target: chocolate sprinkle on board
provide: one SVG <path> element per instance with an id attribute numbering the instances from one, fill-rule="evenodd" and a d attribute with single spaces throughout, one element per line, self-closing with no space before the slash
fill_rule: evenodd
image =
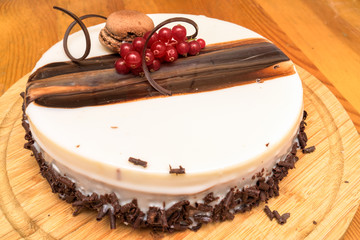
<path id="1" fill-rule="evenodd" d="M 271 221 L 274 217 L 280 225 L 282 225 L 286 223 L 288 218 L 290 217 L 290 213 L 286 213 L 282 215 L 279 214 L 277 210 L 275 210 L 271 212 L 271 210 L 267 207 L 269 206 L 265 206 L 265 209 L 264 210 L 267 215 L 270 219 Z"/>
<path id="2" fill-rule="evenodd" d="M 266 205 L 264 209 L 264 211 L 271 221 L 273 220 L 274 216 L 273 212 L 272 212 L 268 206 Z"/>
<path id="3" fill-rule="evenodd" d="M 280 219 L 278 221 L 279 225 L 280 223 L 281 225 L 286 223 L 288 218 L 290 217 L 290 213 L 283 213 L 285 214 L 281 215 Z"/>
<path id="4" fill-rule="evenodd" d="M 181 174 L 185 174 L 185 168 L 183 168 L 180 164 L 179 168 L 173 168 L 169 165 L 170 170 L 169 171 L 170 174 L 177 174 L 175 175 Z"/>
<path id="5" fill-rule="evenodd" d="M 57 193 L 60 199 L 72 204 L 74 209 L 73 216 L 80 214 L 84 210 L 92 210 L 97 212 L 97 219 L 101 219 L 108 216 L 110 220 L 110 228 L 115 229 L 117 224 L 123 224 L 131 226 L 138 229 L 148 228 L 153 230 L 153 234 L 158 234 L 158 232 L 170 232 L 183 231 L 187 229 L 194 231 L 199 230 L 204 224 L 212 222 L 220 222 L 234 219 L 234 213 L 243 213 L 257 206 L 262 202 L 266 202 L 271 198 L 279 195 L 279 182 L 287 175 L 291 165 L 289 164 L 275 165 L 272 171 L 272 174 L 267 180 L 263 177 L 259 177 L 255 185 L 242 189 L 232 188 L 226 193 L 225 197 L 221 198 L 212 192 L 208 193 L 203 199 L 203 203 L 196 203 L 192 206 L 188 200 L 183 200 L 174 204 L 167 209 L 150 206 L 146 212 L 141 211 L 135 199 L 128 203 L 121 205 L 115 193 L 101 195 L 94 193 L 91 195 L 84 195 L 76 188 L 76 184 L 66 177 L 61 175 L 46 162 L 43 157 L 41 152 L 38 152 L 34 146 L 34 142 L 24 111 L 25 107 L 23 105 L 23 114 L 22 124 L 26 132 L 24 148 L 31 150 L 40 168 L 41 175 L 48 181 L 53 193 Z M 279 224 L 284 224 L 290 216 L 289 212 L 281 215 L 276 211 L 271 212 L 267 205 L 264 210 L 270 219 L 275 217 Z M 298 146 L 295 142 L 291 151 L 283 162 L 294 164 L 298 159 L 294 150 Z M 180 166 L 181 172 L 186 170 Z"/>
<path id="6" fill-rule="evenodd" d="M 143 167 L 146 168 L 147 166 L 147 162 L 142 160 L 131 157 L 129 157 L 128 161 L 134 164 L 134 165 L 138 165 Z"/>
<path id="7" fill-rule="evenodd" d="M 314 219 L 313 224 L 316 225 L 317 225 L 317 223 Z"/>
<path id="8" fill-rule="evenodd" d="M 305 154 L 306 154 L 314 152 L 316 148 L 314 147 L 316 146 L 310 146 L 312 147 L 305 148 L 301 151 Z"/>

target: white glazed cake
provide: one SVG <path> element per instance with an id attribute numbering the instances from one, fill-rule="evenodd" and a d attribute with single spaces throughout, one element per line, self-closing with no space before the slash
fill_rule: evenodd
<path id="1" fill-rule="evenodd" d="M 250 83 L 221 89 L 190 94 L 178 94 L 168 97 L 157 97 L 125 102 L 71 108 L 42 106 L 34 101 L 27 106 L 25 112 L 36 150 L 41 153 L 46 163 L 59 174 L 68 178 L 76 185 L 76 190 L 85 196 L 89 196 L 94 193 L 101 195 L 115 193 L 121 207 L 137 198 L 138 207 L 144 214 L 151 207 L 168 209 L 179 201 L 188 200 L 190 205 L 203 202 L 204 197 L 211 193 L 220 199 L 212 202 L 213 206 L 225 198 L 231 188 L 241 189 L 256 185 L 260 177 L 268 178 L 279 161 L 283 161 L 290 152 L 297 136 L 303 116 L 303 93 L 301 81 L 290 61 L 281 67 L 293 68 L 293 73 L 263 81 L 260 76 Z M 263 39 L 260 35 L 235 24 L 201 16 L 180 15 L 194 20 L 199 26 L 199 36 L 207 41 L 208 45 L 244 39 Z M 47 51 L 38 62 L 33 72 L 45 65 L 54 62 L 68 61 L 62 47 L 61 41 Z M 89 58 L 111 53 L 100 44 L 97 38 L 103 24 L 89 28 L 92 46 Z M 69 37 L 69 48 L 73 55 L 82 55 L 84 40 L 82 32 L 77 32 Z M 180 14 L 149 14 L 155 24 Z M 140 159 L 147 162 L 147 167 L 137 166 L 129 162 L 129 158 Z M 185 174 L 169 174 L 169 166 L 176 168 L 182 166 L 185 170 Z M 190 32 L 194 31 L 190 25 L 184 24 Z"/>

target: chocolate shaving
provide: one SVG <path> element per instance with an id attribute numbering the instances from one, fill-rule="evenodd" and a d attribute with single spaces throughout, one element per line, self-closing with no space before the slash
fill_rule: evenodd
<path id="1" fill-rule="evenodd" d="M 108 213 L 110 220 L 110 229 L 116 229 L 116 224 L 115 213 L 114 215 L 113 211 L 109 211 Z"/>
<path id="2" fill-rule="evenodd" d="M 265 205 L 264 211 L 271 221 L 273 220 L 274 216 L 274 214 L 273 213 L 267 205 Z"/>
<path id="3" fill-rule="evenodd" d="M 174 22 L 185 22 L 189 23 L 194 26 L 195 30 L 194 34 L 190 36 L 187 36 L 188 39 L 192 39 L 196 37 L 198 33 L 198 25 L 192 20 L 187 18 L 179 17 L 174 17 L 176 18 L 171 18 L 164 21 L 159 24 L 151 31 L 146 40 L 145 43 L 142 53 L 142 68 L 144 72 L 144 74 L 146 78 L 152 87 L 162 94 L 171 96 L 172 92 L 171 91 L 164 88 L 155 82 L 151 76 L 150 72 L 146 64 L 145 54 L 147 47 L 149 41 L 153 34 L 164 25 Z"/>
<path id="4" fill-rule="evenodd" d="M 190 228 L 192 229 L 189 229 L 193 231 L 196 232 L 202 227 L 202 223 L 198 223 L 198 224 Z"/>
<path id="5" fill-rule="evenodd" d="M 211 193 L 207 194 L 203 199 L 205 204 L 208 204 L 214 201 L 219 199 L 219 197 L 215 197 L 212 191 Z"/>
<path id="6" fill-rule="evenodd" d="M 147 167 L 147 162 L 142 160 L 131 157 L 129 157 L 128 161 L 134 164 L 135 165 L 139 165 L 145 168 Z"/>
<path id="7" fill-rule="evenodd" d="M 91 47 L 91 42 L 89 33 L 85 25 L 82 20 L 88 18 L 92 17 L 96 17 L 106 19 L 106 17 L 100 15 L 92 14 L 86 15 L 79 17 L 77 16 L 73 13 L 63 8 L 55 6 L 53 6 L 54 9 L 59 10 L 67 14 L 75 20 L 75 21 L 70 24 L 66 31 L 64 36 L 63 43 L 64 50 L 66 54 L 70 59 L 70 60 L 74 62 L 78 62 L 84 60 L 89 55 Z M 73 57 L 68 48 L 68 38 L 72 29 L 75 25 L 76 23 L 80 25 L 81 28 L 84 33 L 86 42 L 86 48 L 84 53 L 82 57 L 78 58 Z"/>
<path id="8" fill-rule="evenodd" d="M 307 111 L 304 110 L 303 113 L 303 120 L 306 120 L 308 115 Z"/>
<path id="9" fill-rule="evenodd" d="M 264 182 L 260 182 L 259 185 L 259 189 L 265 191 L 269 190 L 270 186 L 266 183 Z"/>
<path id="10" fill-rule="evenodd" d="M 305 148 L 301 151 L 305 154 L 311 153 L 315 151 L 315 146 L 312 146 L 310 147 Z"/>
<path id="11" fill-rule="evenodd" d="M 280 220 L 279 218 L 278 223 L 282 225 L 286 223 L 288 218 L 290 217 L 290 213 L 283 213 L 285 214 L 281 215 Z"/>
<path id="12" fill-rule="evenodd" d="M 103 220 L 101 219 L 108 213 L 109 209 L 110 208 L 105 205 L 104 204 L 98 213 L 97 217 L 96 218 L 97 221 Z"/>
<path id="13" fill-rule="evenodd" d="M 273 214 L 276 220 L 279 220 L 281 217 L 277 210 L 273 210 Z"/>
<path id="14" fill-rule="evenodd" d="M 183 168 L 180 164 L 179 168 L 173 168 L 169 165 L 170 170 L 169 171 L 170 174 L 177 174 L 175 175 L 181 174 L 185 174 L 185 168 Z"/>
<path id="15" fill-rule="evenodd" d="M 290 213 L 285 213 L 282 215 L 279 214 L 277 210 L 272 211 L 272 214 L 271 211 L 266 205 L 264 210 L 265 212 L 269 217 L 271 221 L 274 216 L 274 218 L 275 218 L 280 225 L 282 225 L 286 223 L 288 218 L 290 217 Z M 272 215 L 273 217 L 271 217 Z"/>
<path id="16" fill-rule="evenodd" d="M 316 225 L 317 225 L 317 223 L 314 219 L 313 224 Z"/>
<path id="17" fill-rule="evenodd" d="M 294 143 L 292 147 L 291 152 L 292 155 L 296 155 L 298 146 L 297 143 Z"/>

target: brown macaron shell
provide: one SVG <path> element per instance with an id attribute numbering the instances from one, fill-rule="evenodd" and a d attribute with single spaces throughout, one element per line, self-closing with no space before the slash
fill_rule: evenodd
<path id="1" fill-rule="evenodd" d="M 114 51 L 118 52 L 120 49 L 120 45 L 124 42 L 131 42 L 135 37 L 139 37 L 143 36 L 146 32 L 150 31 L 154 28 L 154 24 L 151 18 L 149 18 L 146 14 L 133 10 L 122 10 L 113 13 L 108 16 L 105 27 L 106 28 L 102 29 L 99 35 L 99 39 L 102 44 Z"/>

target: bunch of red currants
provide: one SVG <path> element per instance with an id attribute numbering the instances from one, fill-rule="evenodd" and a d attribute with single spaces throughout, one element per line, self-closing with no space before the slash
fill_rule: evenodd
<path id="1" fill-rule="evenodd" d="M 187 39 L 186 34 L 186 28 L 181 25 L 175 25 L 172 29 L 165 27 L 161 28 L 158 32 L 153 34 L 148 41 L 147 48 L 145 51 L 145 58 L 146 64 L 150 72 L 153 72 L 159 70 L 162 62 L 173 62 L 178 59 L 179 55 L 184 57 L 198 55 L 201 49 L 205 47 L 205 41 L 202 39 Z M 121 74 L 126 74 L 131 72 L 136 75 L 140 75 L 143 73 L 142 64 L 142 56 L 141 56 L 146 40 L 150 34 L 148 31 L 143 37 L 136 37 L 132 43 L 122 43 L 119 53 L 121 57 L 115 63 L 116 71 Z"/>

